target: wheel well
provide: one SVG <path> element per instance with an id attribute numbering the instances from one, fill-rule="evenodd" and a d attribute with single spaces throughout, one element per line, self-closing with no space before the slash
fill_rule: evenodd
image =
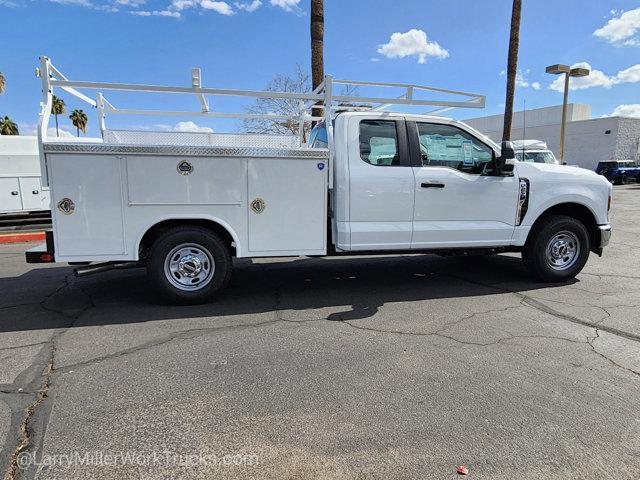
<path id="1" fill-rule="evenodd" d="M 169 229 L 179 226 L 198 226 L 209 230 L 219 235 L 228 247 L 232 256 L 235 256 L 236 250 L 233 237 L 226 228 L 212 220 L 200 219 L 173 219 L 160 222 L 149 228 L 140 241 L 139 250 L 139 255 L 141 260 L 145 260 L 151 246 L 157 238 Z"/>
<path id="2" fill-rule="evenodd" d="M 600 243 L 600 231 L 595 217 L 589 208 L 581 204 L 575 203 L 561 203 L 553 206 L 544 211 L 536 220 L 531 228 L 531 232 L 533 232 L 543 219 L 551 215 L 565 215 L 579 220 L 586 228 L 589 233 L 592 249 L 596 248 Z"/>

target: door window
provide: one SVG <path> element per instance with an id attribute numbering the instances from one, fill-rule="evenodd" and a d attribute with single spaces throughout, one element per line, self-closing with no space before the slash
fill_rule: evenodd
<path id="1" fill-rule="evenodd" d="M 396 166 L 400 165 L 400 157 L 398 151 L 398 143 L 396 127 L 396 122 L 392 120 L 364 120 L 360 122 L 360 157 L 366 162 L 372 165 L 381 166 Z"/>
<path id="2" fill-rule="evenodd" d="M 492 168 L 493 164 L 493 150 L 470 134 L 454 126 L 428 123 L 417 123 L 420 151 L 423 166 L 443 166 L 453 168 L 467 173 L 478 174 L 483 173 Z"/>

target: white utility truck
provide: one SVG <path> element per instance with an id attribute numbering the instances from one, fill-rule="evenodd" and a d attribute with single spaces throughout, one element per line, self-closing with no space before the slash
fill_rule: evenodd
<path id="1" fill-rule="evenodd" d="M 39 128 L 43 180 L 51 187 L 53 227 L 46 244 L 26 252 L 28 262 L 66 262 L 77 265 L 77 275 L 117 268 L 146 267 L 151 284 L 165 300 L 185 304 L 207 301 L 229 283 L 233 258 L 408 253 L 474 254 L 479 253 L 521 252 L 525 264 L 534 276 L 548 282 L 569 280 L 582 270 L 591 251 L 600 254 L 611 236 L 608 216 L 612 187 L 603 177 L 586 170 L 548 164 L 516 162 L 509 141 L 499 147 L 482 134 L 460 122 L 436 116 L 387 112 L 388 106 L 457 108 L 484 107 L 484 96 L 416 85 L 333 80 L 329 75 L 315 91 L 303 93 L 247 91 L 202 87 L 199 69 L 192 70 L 192 85 L 187 87 L 70 81 L 43 56 L 38 73 L 42 80 L 44 96 Z M 290 137 L 106 130 L 105 116 L 118 114 L 249 118 L 285 122 L 299 121 L 300 133 L 307 122 L 317 122 L 306 141 L 293 145 Z M 52 91 L 57 86 L 96 107 L 103 143 L 49 142 L 46 138 Z M 199 99 L 199 112 L 119 109 L 110 104 L 100 92 L 93 101 L 78 89 L 189 94 Z M 296 115 L 226 113 L 210 110 L 209 100 L 224 96 L 273 98 L 300 106 Z M 336 83 L 375 91 L 370 95 L 341 95 L 332 93 Z M 466 96 L 465 101 L 420 98 L 419 95 Z M 325 114 L 315 118 L 306 112 L 320 105 Z M 378 93 L 400 88 L 401 96 Z"/>

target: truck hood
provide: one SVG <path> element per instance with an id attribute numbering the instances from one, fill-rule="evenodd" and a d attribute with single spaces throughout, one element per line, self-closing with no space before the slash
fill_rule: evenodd
<path id="1" fill-rule="evenodd" d="M 608 186 L 609 182 L 602 176 L 590 170 L 574 166 L 542 163 L 520 162 L 516 162 L 516 167 L 517 171 L 520 176 L 535 175 L 542 175 L 549 176 L 549 179 L 555 179 L 563 181 L 592 182 Z"/>

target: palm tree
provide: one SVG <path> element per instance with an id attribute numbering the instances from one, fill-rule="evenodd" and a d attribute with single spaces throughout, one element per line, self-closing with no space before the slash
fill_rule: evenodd
<path id="1" fill-rule="evenodd" d="M 77 136 L 79 137 L 81 131 L 86 134 L 86 128 L 88 120 L 87 115 L 80 109 L 74 109 L 69 117 L 71 119 L 72 123 L 77 129 Z"/>
<path id="2" fill-rule="evenodd" d="M 324 62 L 323 53 L 324 31 L 324 0 L 311 0 L 311 15 L 310 22 L 311 44 L 311 59 L 312 81 L 312 87 L 314 90 L 324 81 Z M 318 108 L 314 108 L 312 112 L 313 116 L 321 116 L 322 110 Z"/>
<path id="3" fill-rule="evenodd" d="M 64 114 L 66 105 L 65 106 L 65 101 L 54 95 L 52 101 L 51 113 L 55 116 L 56 131 L 56 135 L 59 136 L 58 119 L 58 115 Z"/>
<path id="4" fill-rule="evenodd" d="M 510 140 L 512 123 L 515 88 L 515 83 L 517 70 L 519 43 L 521 10 L 521 4 L 522 0 L 513 0 L 510 36 L 508 56 L 506 97 L 504 118 L 503 135 L 502 141 Z"/>
<path id="5" fill-rule="evenodd" d="M 0 74 L 0 94 L 4 93 L 6 84 L 6 82 L 4 74 L 1 71 Z"/>
<path id="6" fill-rule="evenodd" d="M 18 126 L 10 117 L 6 116 L 0 120 L 0 135 L 19 135 Z"/>

